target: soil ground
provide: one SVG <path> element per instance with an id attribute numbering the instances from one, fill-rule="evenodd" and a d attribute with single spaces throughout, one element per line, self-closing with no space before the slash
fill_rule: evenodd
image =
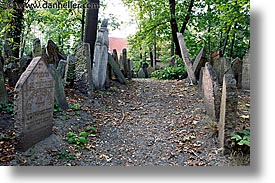
<path id="1" fill-rule="evenodd" d="M 66 89 L 67 99 L 71 107 L 66 111 L 54 112 L 54 126 L 52 135 L 24 152 L 16 152 L 13 145 L 15 138 L 13 127 L 13 116 L 4 111 L 1 112 L 0 123 L 1 132 L 0 137 L 0 165 L 21 166 L 133 166 L 217 166 L 250 165 L 249 155 L 235 149 L 223 156 L 218 144 L 217 129 L 206 115 L 202 98 L 196 85 L 192 86 L 185 80 L 134 79 L 125 85 L 113 82 L 108 90 L 96 92 L 91 98 L 70 89 Z M 238 114 L 240 118 L 238 122 L 238 129 L 249 129 L 249 100 L 249 92 L 239 91 Z M 84 145 L 68 143 L 66 137 L 70 131 L 75 134 L 87 133 L 87 141 Z M 79 105 L 80 109 L 73 108 L 75 104 Z"/>

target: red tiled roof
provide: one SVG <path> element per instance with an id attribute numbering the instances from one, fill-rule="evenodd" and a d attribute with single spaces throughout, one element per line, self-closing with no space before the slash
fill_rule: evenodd
<path id="1" fill-rule="evenodd" d="M 112 52 L 114 48 L 115 49 L 116 49 L 118 53 L 121 53 L 123 48 L 127 48 L 126 49 L 128 48 L 128 43 L 127 38 L 123 38 L 109 37 L 109 51 Z"/>

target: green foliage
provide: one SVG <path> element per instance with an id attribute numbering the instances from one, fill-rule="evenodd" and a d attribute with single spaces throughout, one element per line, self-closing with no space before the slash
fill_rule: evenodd
<path id="1" fill-rule="evenodd" d="M 85 130 L 89 132 L 89 131 L 94 132 L 96 131 L 96 128 L 89 125 L 90 126 L 87 126 Z"/>
<path id="2" fill-rule="evenodd" d="M 167 67 L 162 70 L 157 70 L 151 73 L 151 77 L 153 77 L 159 79 L 171 80 L 176 79 L 180 79 L 182 75 L 186 72 L 186 68 L 183 66 L 176 67 L 172 66 L 168 67 Z"/>
<path id="3" fill-rule="evenodd" d="M 81 104 L 69 104 L 69 108 L 73 110 L 74 111 L 79 111 L 81 106 L 79 105 Z"/>
<path id="4" fill-rule="evenodd" d="M 250 147 L 250 131 L 246 130 L 242 130 L 238 131 L 236 133 L 232 134 L 231 139 L 236 141 L 237 144 L 242 146 L 245 145 Z"/>
<path id="5" fill-rule="evenodd" d="M 54 102 L 54 113 L 61 112 L 63 111 L 59 106 L 58 102 Z"/>
<path id="6" fill-rule="evenodd" d="M 87 145 L 88 139 L 87 141 L 87 136 L 86 132 L 80 132 L 79 135 L 76 134 L 72 132 L 68 132 L 66 136 L 66 139 L 69 144 L 76 144 L 79 149 L 84 149 L 85 145 L 86 143 Z"/>
<path id="7" fill-rule="evenodd" d="M 59 152 L 57 156 L 60 160 L 61 159 L 74 160 L 76 157 L 76 155 L 72 153 L 66 152 Z"/>
<path id="8" fill-rule="evenodd" d="M 14 110 L 14 105 L 12 101 L 10 101 L 6 104 L 0 104 L 0 113 L 2 111 L 8 113 L 9 114 L 13 114 Z"/>

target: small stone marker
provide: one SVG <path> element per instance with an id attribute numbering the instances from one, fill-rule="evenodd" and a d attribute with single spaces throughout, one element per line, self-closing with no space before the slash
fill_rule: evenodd
<path id="1" fill-rule="evenodd" d="M 6 104 L 8 101 L 7 93 L 5 85 L 4 75 L 2 62 L 0 58 L 0 104 Z"/>
<path id="2" fill-rule="evenodd" d="M 235 58 L 232 62 L 232 69 L 235 79 L 237 83 L 237 88 L 241 89 L 239 88 L 241 88 L 242 80 L 242 61 L 241 59 L 237 57 L 238 58 Z"/>
<path id="3" fill-rule="evenodd" d="M 33 59 L 35 57 L 42 56 L 42 51 L 41 42 L 39 38 L 37 38 L 33 40 L 33 48 L 32 53 Z"/>
<path id="4" fill-rule="evenodd" d="M 108 20 L 106 19 L 104 19 L 100 28 L 97 35 L 97 39 L 95 45 L 94 58 L 92 72 L 92 80 L 94 85 L 96 89 L 103 89 L 106 80 L 106 76 L 108 59 L 108 49 L 109 45 L 108 32 L 107 26 Z"/>
<path id="5" fill-rule="evenodd" d="M 234 79 L 234 75 L 230 74 L 225 74 L 224 76 L 223 83 L 222 94 L 220 112 L 219 125 L 219 140 L 221 148 L 224 148 L 229 146 L 228 141 L 230 141 L 232 133 L 233 133 L 236 127 L 237 117 L 238 93 L 237 95 L 236 80 Z"/>
<path id="6" fill-rule="evenodd" d="M 205 68 L 203 72 L 202 85 L 202 89 L 203 93 L 204 103 L 207 114 L 212 120 L 216 122 L 219 120 L 220 110 L 220 101 L 221 103 L 220 97 L 220 93 L 218 81 L 216 73 L 212 66 L 211 66 L 209 62 L 208 61 L 205 65 Z"/>
<path id="7" fill-rule="evenodd" d="M 191 84 L 197 84 L 197 82 L 196 77 L 195 77 L 193 68 L 192 63 L 189 58 L 189 54 L 187 50 L 185 42 L 182 34 L 181 33 L 177 33 L 177 37 L 179 42 L 182 55 L 183 59 L 185 65 L 187 70 L 188 76 L 191 82 Z"/>
<path id="8" fill-rule="evenodd" d="M 83 93 L 90 95 L 91 95 L 93 91 L 92 74 L 92 66 L 90 54 L 90 45 L 87 43 L 81 43 L 83 44 L 78 44 L 75 49 L 75 66 L 76 80 L 75 85 L 77 89 Z"/>
<path id="9" fill-rule="evenodd" d="M 249 56 L 250 58 L 250 53 L 248 50 L 248 53 L 244 56 L 243 60 L 242 75 L 242 89 L 249 90 L 250 90 L 250 60 Z"/>
<path id="10" fill-rule="evenodd" d="M 140 68 L 138 74 L 138 78 L 145 78 L 145 76 L 144 69 L 142 68 Z"/>
<path id="11" fill-rule="evenodd" d="M 14 110 L 15 114 L 15 121 L 16 143 L 16 149 L 23 151 L 27 150 L 29 147 L 51 135 L 52 131 L 53 123 L 54 96 L 54 79 L 51 74 L 45 62 L 39 57 L 35 57 L 31 62 L 24 73 L 21 76 L 16 85 L 15 90 Z"/>
<path id="12" fill-rule="evenodd" d="M 205 63 L 207 62 L 206 55 L 206 50 L 204 46 L 196 57 L 193 65 L 194 73 L 197 79 L 199 79 L 200 71 L 203 66 L 204 68 Z"/>

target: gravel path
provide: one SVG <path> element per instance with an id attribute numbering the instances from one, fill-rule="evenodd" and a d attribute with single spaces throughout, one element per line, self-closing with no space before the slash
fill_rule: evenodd
<path id="1" fill-rule="evenodd" d="M 23 153 L 17 152 L 17 156 L 12 161 L 4 163 L 7 165 L 39 165 L 70 166 L 223 166 L 230 165 L 230 155 L 223 156 L 217 144 L 217 135 L 211 126 L 211 123 L 206 116 L 202 99 L 198 91 L 198 86 L 189 86 L 185 80 L 177 81 L 169 81 L 149 79 L 134 79 L 126 85 L 114 84 L 107 91 L 95 93 L 91 99 L 87 97 L 73 92 L 73 90 L 67 91 L 69 103 L 81 103 L 81 110 L 77 112 L 70 110 L 55 114 L 53 135 Z M 97 128 L 96 133 L 88 137 L 88 142 L 83 149 L 78 149 L 76 145 L 69 144 L 65 139 L 68 132 L 73 132 L 78 133 L 85 130 L 86 126 L 92 126 Z M 60 153 L 66 154 L 66 157 L 60 157 Z M 67 155 L 74 155 L 72 158 Z"/>

